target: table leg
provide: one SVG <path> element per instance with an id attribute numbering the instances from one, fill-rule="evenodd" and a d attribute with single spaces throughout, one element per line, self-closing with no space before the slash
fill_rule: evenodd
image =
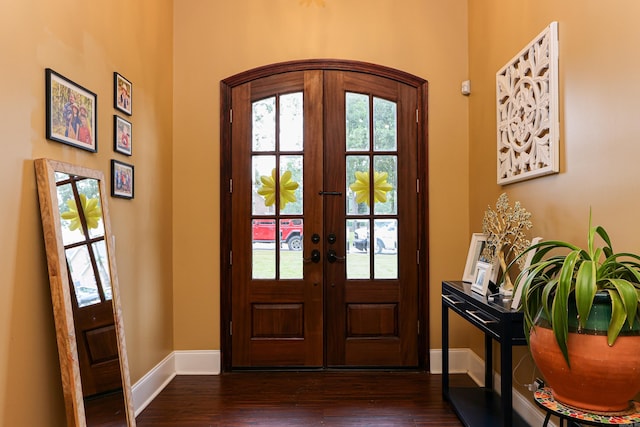
<path id="1" fill-rule="evenodd" d="M 448 400 L 449 388 L 449 373 L 448 332 L 448 309 L 447 305 L 443 303 L 442 306 L 442 373 L 442 393 L 444 399 Z"/>
<path id="2" fill-rule="evenodd" d="M 484 342 L 485 350 L 485 388 L 492 390 L 493 388 L 493 369 L 492 364 L 493 360 L 492 353 L 492 339 L 490 335 L 485 333 L 485 338 Z"/>

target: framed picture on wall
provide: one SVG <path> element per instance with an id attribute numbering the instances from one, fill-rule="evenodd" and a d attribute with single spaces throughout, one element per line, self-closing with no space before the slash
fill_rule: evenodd
<path id="1" fill-rule="evenodd" d="M 111 195 L 114 197 L 126 198 L 131 199 L 134 197 L 134 166 L 126 163 L 111 159 Z"/>
<path id="2" fill-rule="evenodd" d="M 92 152 L 97 152 L 97 95 L 56 72 L 48 68 L 45 70 L 46 98 L 46 138 Z"/>
<path id="3" fill-rule="evenodd" d="M 128 115 L 132 115 L 132 83 L 119 73 L 114 72 L 114 107 L 118 110 Z"/>
<path id="4" fill-rule="evenodd" d="M 114 151 L 130 156 L 132 155 L 132 124 L 128 121 L 114 114 Z"/>

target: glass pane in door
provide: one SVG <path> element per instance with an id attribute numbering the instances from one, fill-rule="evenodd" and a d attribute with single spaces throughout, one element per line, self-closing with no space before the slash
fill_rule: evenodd
<path id="1" fill-rule="evenodd" d="M 346 120 L 346 147 L 347 151 L 365 151 L 369 150 L 370 144 L 370 130 L 369 95 L 347 92 L 345 98 Z"/>
<path id="2" fill-rule="evenodd" d="M 81 226 L 80 219 L 76 205 L 75 197 L 73 192 L 73 188 L 71 184 L 62 184 L 57 186 L 58 200 L 58 204 L 61 216 L 61 225 L 63 244 L 66 245 L 70 245 L 81 241 L 85 239 L 83 228 Z"/>
<path id="3" fill-rule="evenodd" d="M 97 268 L 104 295 L 106 300 L 112 300 L 112 290 L 109 269 L 109 263 L 106 245 L 104 240 L 100 240 L 92 245 Z"/>
<path id="4" fill-rule="evenodd" d="M 365 215 L 369 213 L 370 180 L 369 175 L 370 159 L 368 155 L 351 155 L 346 157 L 346 192 L 347 196 L 346 201 L 347 205 L 346 207 L 347 215 Z"/>
<path id="5" fill-rule="evenodd" d="M 279 114 L 280 120 L 279 124 L 280 128 L 280 151 L 301 151 L 303 148 L 303 96 L 302 92 L 296 92 L 280 96 L 280 110 Z"/>
<path id="6" fill-rule="evenodd" d="M 346 222 L 346 264 L 346 269 L 347 279 L 370 279 L 370 274 L 369 240 L 370 234 L 370 221 L 366 219 L 361 220 L 349 219 Z"/>
<path id="7" fill-rule="evenodd" d="M 252 279 L 303 279 L 303 257 L 302 253 L 304 208 L 303 203 L 303 187 L 304 165 L 303 98 L 302 92 L 295 92 L 262 99 L 252 103 L 252 219 L 251 225 L 252 237 Z"/>
<path id="8" fill-rule="evenodd" d="M 398 221 L 395 219 L 374 219 L 374 237 L 372 245 L 374 249 L 374 279 L 398 279 L 398 248 L 397 244 L 398 230 Z"/>
<path id="9" fill-rule="evenodd" d="M 303 279 L 303 254 L 302 250 L 303 246 L 303 218 L 289 218 L 280 220 L 279 234 L 280 236 L 280 279 Z"/>
<path id="10" fill-rule="evenodd" d="M 101 302 L 97 287 L 96 279 L 93 272 L 87 246 L 83 245 L 65 250 L 66 257 L 70 275 L 73 283 L 73 287 L 77 301 L 78 307 L 84 307 L 90 305 L 97 304 Z"/>
<path id="11" fill-rule="evenodd" d="M 275 107 L 276 97 L 271 97 L 257 101 L 252 104 L 252 148 L 254 152 L 265 151 L 274 151 L 276 144 L 276 109 Z"/>
<path id="12" fill-rule="evenodd" d="M 375 215 L 385 214 L 383 215 L 397 214 L 397 155 L 376 155 L 374 158 L 374 197 L 375 201 L 374 208 Z"/>
<path id="13" fill-rule="evenodd" d="M 359 278 L 398 279 L 398 271 L 398 185 L 406 185 L 398 182 L 397 131 L 397 103 L 383 99 L 361 94 L 345 93 L 347 153 L 346 160 L 346 190 L 347 236 L 352 240 L 347 246 L 350 251 L 347 260 L 347 278 L 352 279 Z M 373 106 L 373 132 L 369 127 L 369 106 Z"/>
<path id="14" fill-rule="evenodd" d="M 251 221 L 252 245 L 252 278 L 257 279 L 272 279 L 276 277 L 276 221 L 274 217 L 275 209 L 275 184 L 274 177 L 276 170 L 276 157 L 272 155 L 253 155 L 252 160 L 252 213 L 255 218 Z"/>
<path id="15" fill-rule="evenodd" d="M 252 234 L 252 277 L 255 279 L 274 279 L 276 274 L 275 270 L 276 256 L 276 234 L 275 219 L 254 219 L 251 224 Z"/>
<path id="16" fill-rule="evenodd" d="M 374 137 L 374 151 L 395 151 L 397 146 L 397 107 L 395 102 L 373 97 L 373 115 Z"/>
<path id="17" fill-rule="evenodd" d="M 303 214 L 303 155 L 281 155 L 280 160 L 279 199 L 281 214 L 295 214 L 299 215 Z"/>

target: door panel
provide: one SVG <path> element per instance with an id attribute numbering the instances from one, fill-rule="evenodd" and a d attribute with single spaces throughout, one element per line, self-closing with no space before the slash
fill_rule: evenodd
<path id="1" fill-rule="evenodd" d="M 415 89 L 391 80 L 363 74 L 336 71 L 325 73 L 325 123 L 332 124 L 326 128 L 325 162 L 332 165 L 332 173 L 325 173 L 325 188 L 343 190 L 347 197 L 326 199 L 325 232 L 336 232 L 338 256 L 346 258 L 345 262 L 328 263 L 325 272 L 327 287 L 325 310 L 327 330 L 327 366 L 417 366 L 417 316 L 418 310 L 417 240 L 415 232 L 418 218 L 417 189 L 417 128 L 416 119 L 417 98 Z M 379 108 L 388 110 L 383 115 Z M 385 240 L 389 247 L 383 250 Z M 356 120 L 362 125 L 353 125 Z"/>
<path id="2" fill-rule="evenodd" d="M 322 199 L 318 196 L 321 186 L 322 117 L 315 105 L 322 105 L 321 71 L 306 71 L 262 79 L 233 88 L 232 180 L 234 189 L 232 199 L 233 224 L 232 299 L 232 363 L 234 367 L 318 367 L 323 365 L 322 264 L 303 260 L 311 258 L 311 250 L 321 247 L 310 239 L 313 234 L 322 235 Z"/>
<path id="3" fill-rule="evenodd" d="M 418 89 L 391 79 L 356 72 L 308 70 L 260 78 L 232 88 L 231 158 L 232 180 L 231 275 L 232 367 L 418 367 L 418 275 L 417 130 L 416 116 Z"/>

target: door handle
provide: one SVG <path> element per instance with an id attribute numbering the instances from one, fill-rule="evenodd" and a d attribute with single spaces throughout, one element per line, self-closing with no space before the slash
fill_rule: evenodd
<path id="1" fill-rule="evenodd" d="M 321 258 L 321 254 L 319 250 L 317 249 L 313 249 L 311 253 L 311 257 L 309 258 L 304 258 L 304 261 L 307 262 L 311 262 L 316 263 L 320 262 Z"/>
<path id="2" fill-rule="evenodd" d="M 337 254 L 334 249 L 329 249 L 327 253 L 327 261 L 330 263 L 334 263 L 337 261 L 343 261 L 347 258 L 345 257 L 341 257 L 337 256 Z"/>

